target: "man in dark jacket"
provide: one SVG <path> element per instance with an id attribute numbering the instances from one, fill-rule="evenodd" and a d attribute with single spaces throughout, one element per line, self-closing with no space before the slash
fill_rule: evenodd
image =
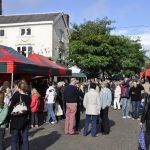
<path id="1" fill-rule="evenodd" d="M 75 133 L 74 129 L 75 125 L 75 116 L 77 109 L 77 104 L 79 97 L 77 87 L 75 86 L 76 84 L 76 80 L 77 79 L 73 78 L 71 79 L 71 83 L 65 87 L 64 92 L 64 99 L 66 103 L 66 113 L 65 128 L 65 134 L 74 135 Z"/>
<path id="2" fill-rule="evenodd" d="M 135 79 L 133 82 L 133 88 L 132 86 L 129 92 L 130 98 L 131 96 L 132 110 L 132 115 L 133 119 L 139 119 L 139 107 L 141 99 L 141 88 L 137 85 L 137 81 Z"/>

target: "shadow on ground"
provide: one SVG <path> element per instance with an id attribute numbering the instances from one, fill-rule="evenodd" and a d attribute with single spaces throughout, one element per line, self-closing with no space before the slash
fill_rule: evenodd
<path id="1" fill-rule="evenodd" d="M 46 129 L 44 128 L 37 128 L 39 129 L 35 129 L 31 131 L 30 129 L 29 132 L 29 137 L 33 137 L 34 135 L 40 131 Z M 9 136 L 5 139 L 5 148 L 8 148 L 11 144 L 11 135 Z"/>
<path id="2" fill-rule="evenodd" d="M 57 131 L 53 131 L 53 132 L 47 135 L 41 136 L 38 137 L 30 141 L 30 149 L 33 150 L 44 150 L 52 145 L 58 140 L 59 140 L 60 136 L 61 138 L 61 133 L 60 135 Z"/>
<path id="3" fill-rule="evenodd" d="M 97 132 L 100 133 L 101 131 L 101 120 L 98 120 L 97 125 Z M 81 119 L 83 120 L 80 120 L 80 130 L 83 130 L 84 126 L 84 123 L 85 119 Z M 115 124 L 115 122 L 113 120 L 109 120 L 110 130 L 111 133 L 111 126 L 112 128 Z M 89 128 L 90 130 L 90 125 Z"/>

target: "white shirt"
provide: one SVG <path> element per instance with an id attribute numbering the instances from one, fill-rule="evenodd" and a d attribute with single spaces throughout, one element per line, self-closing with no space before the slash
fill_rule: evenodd
<path id="1" fill-rule="evenodd" d="M 11 93 L 7 94 L 6 94 L 4 98 L 4 103 L 8 105 L 10 104 L 11 94 Z"/>
<path id="2" fill-rule="evenodd" d="M 56 95 L 56 91 L 55 91 L 54 87 L 51 86 L 47 89 L 46 94 L 47 95 L 48 95 L 46 103 L 50 104 L 51 103 L 55 103 L 54 100 Z"/>

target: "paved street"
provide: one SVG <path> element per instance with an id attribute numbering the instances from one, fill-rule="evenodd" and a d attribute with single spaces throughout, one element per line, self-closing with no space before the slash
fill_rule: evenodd
<path id="1" fill-rule="evenodd" d="M 137 146 L 139 127 L 139 122 L 138 120 L 126 119 L 122 119 L 120 116 L 121 112 L 119 111 L 115 111 L 111 109 L 109 113 L 110 122 L 111 126 L 111 131 L 109 135 L 103 135 L 99 134 L 99 137 L 92 138 L 91 135 L 84 137 L 82 135 L 82 131 L 79 135 L 69 136 L 64 134 L 64 120 L 62 120 L 56 125 L 48 124 L 44 124 L 37 129 L 31 129 L 30 132 L 30 149 L 33 150 L 94 150 L 98 149 L 103 150 L 137 150 Z M 10 138 L 8 134 L 6 140 L 7 146 L 7 150 L 11 149 L 10 148 L 9 143 L 10 145 Z M 84 115 L 82 115 L 81 123 L 83 128 Z"/>

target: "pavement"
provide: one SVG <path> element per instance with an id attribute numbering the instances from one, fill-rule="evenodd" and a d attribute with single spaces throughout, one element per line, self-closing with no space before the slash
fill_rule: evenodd
<path id="1" fill-rule="evenodd" d="M 121 116 L 121 111 L 117 110 L 113 110 L 110 107 L 109 116 L 111 128 L 111 131 L 109 135 L 102 135 L 100 132 L 98 137 L 91 137 L 91 135 L 89 135 L 85 137 L 82 135 L 83 126 L 84 122 L 85 114 L 81 114 L 81 131 L 79 135 L 65 135 L 64 132 L 64 120 L 60 120 L 58 124 L 43 124 L 38 128 L 36 128 L 30 129 L 30 134 L 29 138 L 30 144 L 30 150 L 98 150 L 96 149 L 103 150 L 138 150 L 138 144 L 139 124 L 139 120 L 126 119 L 122 119 Z M 6 150 L 10 150 L 10 142 L 11 138 L 9 134 L 9 131 L 6 131 Z M 100 126 L 99 124 L 98 127 Z"/>

